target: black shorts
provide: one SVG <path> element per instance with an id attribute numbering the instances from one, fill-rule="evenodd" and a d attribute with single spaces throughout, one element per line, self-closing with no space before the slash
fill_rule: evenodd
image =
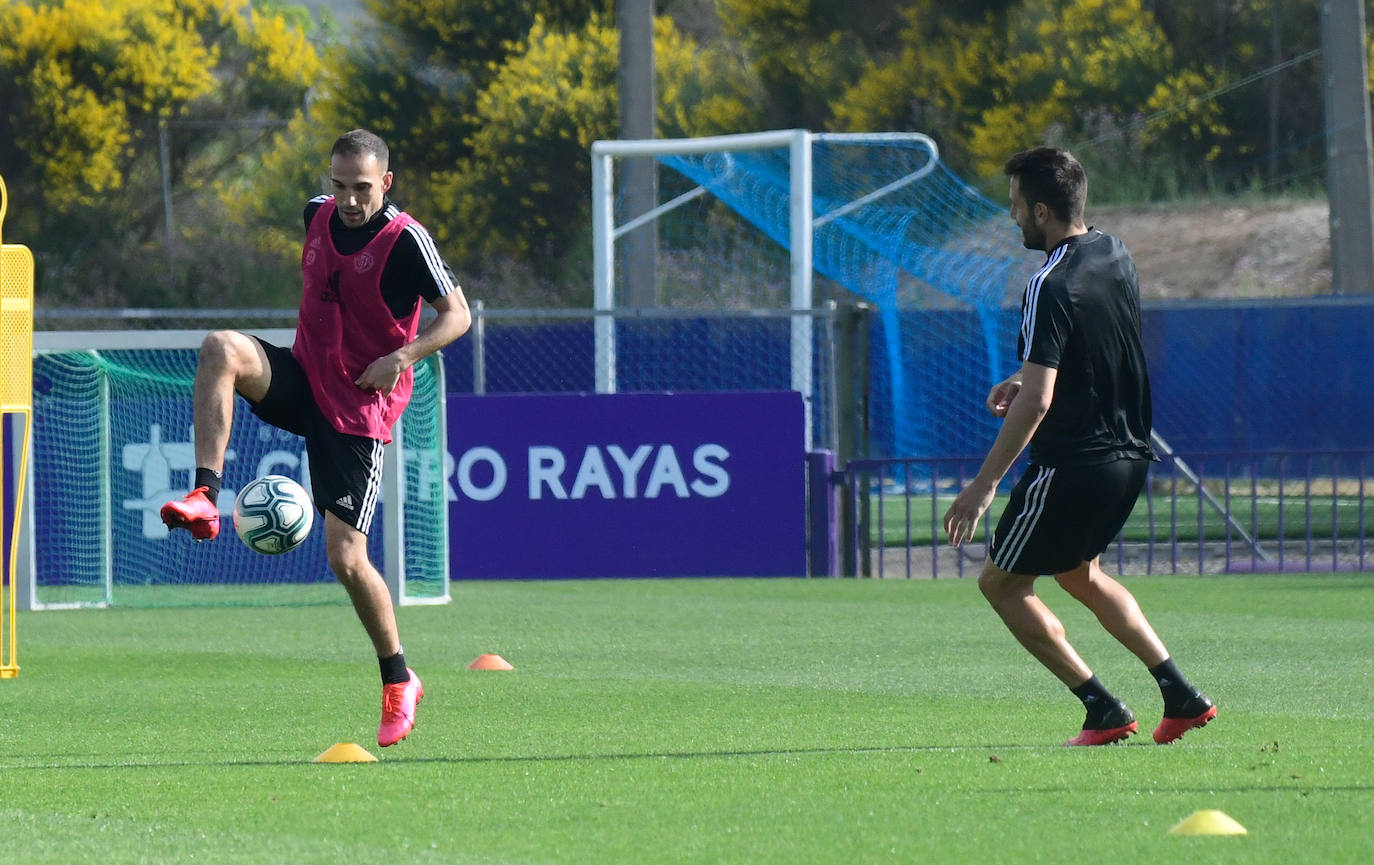
<path id="1" fill-rule="evenodd" d="M 991 562 L 1006 572 L 1033 576 L 1058 574 L 1070 571 L 1104 552 L 1123 528 L 1146 481 L 1150 464 L 1148 460 L 1119 459 L 1096 465 L 1054 468 L 1032 464 L 1014 487 L 1007 506 L 998 523 L 991 548 Z"/>
<path id="2" fill-rule="evenodd" d="M 254 337 L 263 347 L 272 371 L 267 395 L 257 403 L 248 400 L 253 413 L 266 423 L 305 438 L 309 468 L 309 483 L 317 510 L 330 512 L 362 533 L 368 534 L 382 487 L 383 443 L 378 439 L 341 433 L 326 420 L 318 408 L 305 373 L 290 351 Z"/>

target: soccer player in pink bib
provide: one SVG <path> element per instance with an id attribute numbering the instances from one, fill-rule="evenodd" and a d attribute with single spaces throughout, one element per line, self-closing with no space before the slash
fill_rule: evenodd
<path id="1" fill-rule="evenodd" d="M 261 420 L 305 438 L 315 506 L 322 513 L 330 569 L 345 589 L 378 655 L 384 691 L 377 744 L 387 747 L 408 736 L 423 689 L 420 679 L 406 664 L 387 584 L 368 556 L 367 541 L 381 488 L 383 448 L 412 393 L 412 365 L 462 336 L 472 323 L 467 301 L 427 230 L 386 198 L 393 182 L 386 143 L 372 132 L 354 129 L 335 140 L 330 159 L 331 194 L 314 197 L 304 208 L 306 236 L 302 257 L 303 292 L 293 347 L 286 349 L 237 331 L 210 332 L 201 345 L 193 394 L 194 444 L 197 467 L 191 493 L 162 507 L 161 515 L 169 530 L 186 529 L 198 541 L 217 537 L 220 519 L 217 500 L 237 392 Z M 437 315 L 420 328 L 421 300 L 430 304 Z"/>

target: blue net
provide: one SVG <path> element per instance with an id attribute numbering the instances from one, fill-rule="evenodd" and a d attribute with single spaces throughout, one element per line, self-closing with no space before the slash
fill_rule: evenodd
<path id="1" fill-rule="evenodd" d="M 874 369 L 872 415 L 875 451 L 911 456 L 968 451 L 974 442 L 995 435 L 995 421 L 982 409 L 981 396 L 1015 364 L 1015 301 L 1036 259 L 1022 248 L 1019 235 L 1004 210 L 945 168 L 922 136 L 819 135 L 812 146 L 813 266 L 817 275 L 876 307 L 880 316 L 872 348 Z M 790 162 L 787 148 L 663 156 L 661 163 L 704 189 L 785 250 L 790 246 Z"/>

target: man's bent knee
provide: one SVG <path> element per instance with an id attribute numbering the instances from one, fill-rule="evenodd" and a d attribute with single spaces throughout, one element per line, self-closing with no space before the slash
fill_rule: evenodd
<path id="1" fill-rule="evenodd" d="M 269 364 L 264 350 L 256 339 L 240 332 L 231 330 L 218 330 L 208 334 L 202 341 L 198 363 L 202 371 L 232 380 L 235 390 L 254 401 L 261 400 L 265 395 L 270 382 Z"/>
<path id="2" fill-rule="evenodd" d="M 370 562 L 366 536 L 342 520 L 332 512 L 326 511 L 324 515 L 326 538 L 326 556 L 331 570 L 342 583 L 355 582 L 370 576 L 375 569 Z"/>
<path id="3" fill-rule="evenodd" d="M 242 340 L 248 339 L 244 335 L 232 330 L 219 330 L 208 333 L 203 339 L 200 350 L 202 361 L 218 364 L 227 367 L 234 366 L 238 355 L 242 350 Z"/>
<path id="4" fill-rule="evenodd" d="M 362 582 L 369 578 L 373 569 L 366 555 L 359 555 L 355 552 L 350 550 L 339 550 L 329 549 L 327 557 L 330 568 L 340 583 L 351 584 Z"/>
<path id="5" fill-rule="evenodd" d="M 260 364 L 256 363 L 255 341 L 241 333 L 229 330 L 219 330 L 207 334 L 203 340 L 200 349 L 199 363 L 203 367 L 207 366 L 217 372 L 232 375 L 236 378 L 246 371 L 251 371 Z"/>
<path id="6" fill-rule="evenodd" d="M 1009 597 L 1033 593 L 1034 577 L 1007 572 L 989 563 L 985 567 L 978 579 L 978 585 L 984 596 L 994 608 Z"/>

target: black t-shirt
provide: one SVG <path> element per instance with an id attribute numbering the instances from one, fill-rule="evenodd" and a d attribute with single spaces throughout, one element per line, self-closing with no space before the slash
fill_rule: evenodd
<path id="1" fill-rule="evenodd" d="M 1150 389 L 1140 329 L 1140 301 L 1136 270 L 1129 252 L 1118 239 L 1091 228 L 1087 233 L 1066 239 L 1049 252 L 1046 264 L 1030 278 L 1023 299 L 1018 351 L 1021 361 L 1058 369 L 1052 403 L 1029 444 L 1032 462 L 1052 467 L 1096 464 L 1122 458 L 1145 459 L 1154 457 L 1150 444 L 1152 416 Z"/>
<path id="2" fill-rule="evenodd" d="M 442 257 L 429 233 L 417 223 L 413 223 L 401 233 L 385 263 L 381 276 L 380 289 L 393 316 L 399 319 L 412 312 L 420 297 L 431 303 L 454 290 L 456 285 L 454 274 Z M 375 238 L 382 228 L 402 212 L 387 198 L 378 213 L 364 225 L 353 229 L 345 225 L 336 211 L 330 218 L 330 236 L 339 254 L 352 255 L 359 251 Z M 322 195 L 309 200 L 304 209 L 304 224 L 307 230 L 318 209 L 332 196 Z"/>

